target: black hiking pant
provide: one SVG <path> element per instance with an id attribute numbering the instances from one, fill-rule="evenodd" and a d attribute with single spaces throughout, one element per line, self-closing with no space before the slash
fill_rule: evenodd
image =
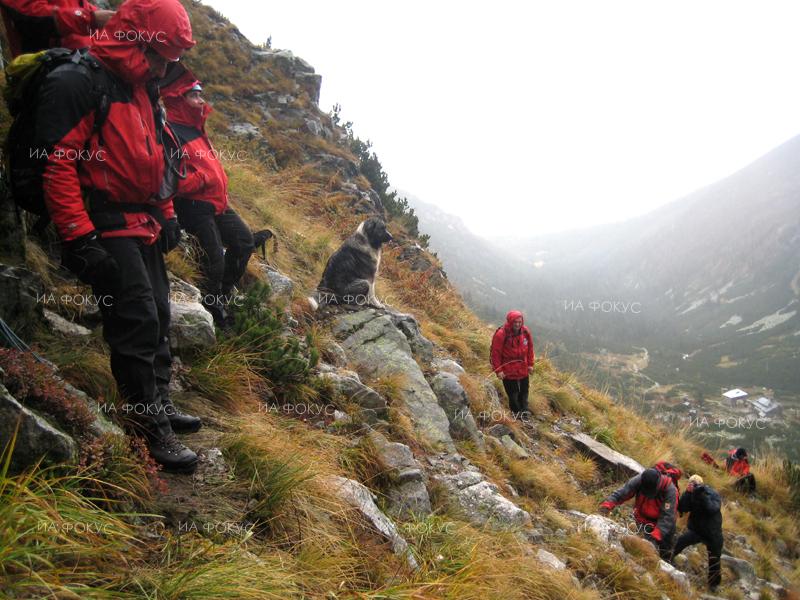
<path id="1" fill-rule="evenodd" d="M 255 247 L 252 232 L 233 209 L 228 208 L 221 215 L 216 215 L 212 203 L 176 198 L 174 205 L 179 222 L 186 231 L 197 238 L 201 248 L 201 267 L 203 278 L 200 287 L 203 296 L 202 303 L 218 321 L 220 309 L 225 302 L 225 298 L 242 277 Z"/>
<path id="2" fill-rule="evenodd" d="M 722 532 L 706 535 L 701 534 L 693 530 L 688 529 L 678 537 L 673 553 L 673 557 L 681 553 L 686 547 L 700 543 L 705 544 L 708 552 L 708 582 L 709 588 L 713 589 L 720 585 L 721 579 L 721 566 L 720 562 L 723 546 L 723 539 Z"/>
<path id="3" fill-rule="evenodd" d="M 752 493 L 756 491 L 756 483 L 754 475 L 751 473 L 738 479 L 734 484 L 735 490 L 745 493 Z"/>
<path id="4" fill-rule="evenodd" d="M 103 335 L 111 351 L 110 366 L 124 404 L 118 411 L 137 432 L 151 440 L 161 439 L 172 430 L 160 398 L 168 398 L 172 362 L 168 334 L 170 320 L 169 285 L 160 244 L 145 245 L 138 237 L 100 238 L 101 243 L 117 262 L 119 270 L 113 280 L 98 282 L 92 289 L 98 301 L 103 319 Z"/>
<path id="5" fill-rule="evenodd" d="M 524 412 L 529 412 L 528 404 L 529 384 L 529 377 L 521 379 L 502 379 L 503 385 L 509 400 L 509 408 L 513 415 L 518 415 Z"/>

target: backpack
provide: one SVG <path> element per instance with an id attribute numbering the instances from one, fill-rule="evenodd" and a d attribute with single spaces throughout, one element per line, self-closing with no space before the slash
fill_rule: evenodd
<path id="1" fill-rule="evenodd" d="M 679 496 L 680 494 L 679 481 L 683 474 L 682 470 L 666 461 L 660 461 L 652 467 L 660 473 L 669 477 L 675 486 Z"/>
<path id="2" fill-rule="evenodd" d="M 20 55 L 5 67 L 6 83 L 3 94 L 13 121 L 3 148 L 3 175 L 6 180 L 7 188 L 17 207 L 41 217 L 35 229 L 43 229 L 50 222 L 44 199 L 43 184 L 44 169 L 47 161 L 47 149 L 34 148 L 31 144 L 36 132 L 36 112 L 39 90 L 46 76 L 56 68 L 69 62 L 85 65 L 92 78 L 95 109 L 95 120 L 92 134 L 98 133 L 108 116 L 110 104 L 109 93 L 110 85 L 102 75 L 99 63 L 85 51 L 62 48 L 53 48 L 35 53 Z"/>

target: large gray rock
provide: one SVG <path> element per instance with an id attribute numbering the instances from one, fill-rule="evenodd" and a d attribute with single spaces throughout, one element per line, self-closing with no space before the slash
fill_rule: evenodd
<path id="1" fill-rule="evenodd" d="M 91 335 L 91 331 L 87 328 L 68 320 L 54 312 L 47 309 L 43 309 L 43 316 L 52 329 L 52 330 L 69 337 L 85 337 Z"/>
<path id="2" fill-rule="evenodd" d="M 21 404 L 10 394 L 5 386 L 0 383 L 0 446 L 4 447 L 12 438 L 19 422 L 19 427 L 11 463 L 12 471 L 17 472 L 42 460 L 46 464 L 76 463 L 78 454 L 77 444 L 70 436 L 54 427 L 42 417 Z"/>
<path id="3" fill-rule="evenodd" d="M 474 471 L 465 471 L 452 475 L 436 475 L 432 478 L 444 486 L 452 507 L 461 513 L 463 517 L 473 524 L 482 527 L 487 527 L 494 530 L 505 530 L 530 527 L 531 523 L 531 518 L 529 514 L 504 497 L 495 485 L 485 480 L 480 472 Z"/>
<path id="4" fill-rule="evenodd" d="M 362 420 L 372 424 L 377 420 L 384 420 L 388 418 L 388 412 L 386 400 L 373 389 L 363 384 L 355 373 L 348 375 L 343 372 L 330 371 L 321 373 L 319 377 L 330 382 L 336 392 L 344 398 L 347 402 L 351 402 L 361 407 L 360 416 Z"/>
<path id="5" fill-rule="evenodd" d="M 473 416 L 470 409 L 468 398 L 457 376 L 449 373 L 439 373 L 432 378 L 430 382 L 431 387 L 438 400 L 440 405 L 444 410 L 450 422 L 450 434 L 454 439 L 469 440 L 475 443 L 478 448 L 484 448 L 483 441 L 480 436 Z"/>
<path id="6" fill-rule="evenodd" d="M 199 301 L 202 297 L 200 291 L 195 287 L 175 277 L 170 277 L 170 325 L 169 334 L 171 350 L 175 353 L 192 352 L 212 347 L 216 342 L 213 319 L 211 315 Z"/>
<path id="7" fill-rule="evenodd" d="M 551 553 L 543 549 L 539 549 L 536 554 L 536 559 L 547 567 L 553 570 L 562 571 L 567 568 L 564 562 Z"/>
<path id="8" fill-rule="evenodd" d="M 667 562 L 661 560 L 659 563 L 659 569 L 667 575 L 688 594 L 691 592 L 691 584 L 689 578 L 685 572 L 679 570 Z"/>
<path id="9" fill-rule="evenodd" d="M 459 376 L 466 373 L 463 367 L 459 363 L 452 359 L 446 358 L 433 358 L 432 365 L 433 370 L 437 372 L 450 373 L 454 375 Z"/>
<path id="10" fill-rule="evenodd" d="M 398 378 L 403 380 L 396 398 L 407 409 L 416 432 L 421 441 L 433 447 L 442 447 L 449 451 L 455 451 L 455 446 L 449 432 L 449 421 L 444 411 L 438 403 L 419 366 L 414 360 L 409 342 L 393 323 L 391 318 L 372 309 L 367 309 L 336 316 L 333 326 L 334 335 L 340 340 L 350 362 L 362 377 L 371 379 L 388 378 Z"/>
<path id="11" fill-rule="evenodd" d="M 639 474 L 644 470 L 643 466 L 633 459 L 612 449 L 606 445 L 583 433 L 567 434 L 577 446 L 588 453 L 594 459 L 602 465 L 612 469 L 620 476 L 631 477 Z"/>
<path id="12" fill-rule="evenodd" d="M 392 515 L 406 519 L 413 515 L 420 516 L 428 516 L 432 511 L 429 497 L 425 484 L 421 465 L 417 462 L 408 446 L 395 442 L 391 442 L 379 432 L 373 431 L 366 436 L 366 440 L 372 445 L 376 453 L 375 457 L 388 481 L 387 497 Z"/>
<path id="13" fill-rule="evenodd" d="M 292 279 L 275 269 L 264 264 L 263 271 L 269 282 L 271 294 L 271 298 L 286 301 L 291 301 L 294 288 L 294 283 Z"/>
<path id="14" fill-rule="evenodd" d="M 109 420 L 107 412 L 96 401 L 81 390 L 77 389 L 67 382 L 63 382 L 64 386 L 68 392 L 81 399 L 94 415 L 95 419 L 89 426 L 89 433 L 95 437 L 99 437 L 105 434 L 110 434 L 122 436 L 124 433 L 118 426 Z"/>
<path id="15" fill-rule="evenodd" d="M 363 485 L 353 480 L 335 476 L 329 476 L 325 478 L 325 482 L 339 499 L 359 511 L 382 537 L 391 543 L 394 553 L 405 558 L 408 564 L 412 569 L 416 570 L 418 565 L 407 543 L 398 532 L 394 523 L 374 504 L 374 495 Z"/>
<path id="16" fill-rule="evenodd" d="M 391 320 L 397 328 L 406 338 L 411 348 L 412 354 L 422 362 L 427 365 L 431 364 L 433 359 L 433 346 L 432 342 L 423 336 L 421 332 L 416 318 L 409 314 L 395 313 L 390 313 Z"/>
<path id="17" fill-rule="evenodd" d="M 743 580 L 745 582 L 752 584 L 756 582 L 757 576 L 754 568 L 752 564 L 744 560 L 736 558 L 726 554 L 721 555 L 721 565 L 728 568 L 733 572 L 737 579 Z"/>

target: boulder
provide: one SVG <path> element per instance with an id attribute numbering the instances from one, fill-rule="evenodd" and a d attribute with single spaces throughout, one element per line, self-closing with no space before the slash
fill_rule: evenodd
<path id="1" fill-rule="evenodd" d="M 263 271 L 269 283 L 271 292 L 270 297 L 273 299 L 279 299 L 287 302 L 291 300 L 294 288 L 294 283 L 292 279 L 272 267 L 266 265 L 262 265 Z"/>
<path id="2" fill-rule="evenodd" d="M 4 385 L 0 382 L 0 446 L 4 447 L 11 440 L 19 422 L 19 427 L 11 463 L 11 471 L 18 472 L 41 461 L 45 464 L 77 463 L 78 451 L 77 444 L 70 436 L 54 427 L 46 420 L 17 401 L 8 391 Z"/>
<path id="3" fill-rule="evenodd" d="M 206 349 L 212 347 L 216 342 L 213 319 L 211 315 L 199 301 L 202 297 L 200 291 L 193 286 L 175 277 L 170 277 L 170 326 L 169 331 L 170 347 L 173 352 L 178 354 Z"/>
<path id="4" fill-rule="evenodd" d="M 438 358 L 434 358 L 431 365 L 434 371 L 441 373 L 450 373 L 454 375 L 459 376 L 466 372 L 462 366 L 453 359 Z"/>
<path id="5" fill-rule="evenodd" d="M 433 359 L 433 344 L 426 338 L 422 335 L 416 318 L 409 314 L 395 313 L 390 313 L 392 322 L 397 328 L 406 338 L 411 348 L 412 354 L 424 364 L 429 365 Z"/>
<path id="6" fill-rule="evenodd" d="M 332 491 L 335 496 L 359 512 L 373 527 L 376 532 L 390 543 L 395 554 L 404 557 L 410 568 L 414 570 L 418 569 L 418 565 L 407 543 L 398 532 L 393 522 L 383 513 L 377 507 L 374 502 L 374 496 L 368 488 L 353 480 L 337 476 L 327 476 L 324 482 Z"/>
<path id="7" fill-rule="evenodd" d="M 336 392 L 342 396 L 346 401 L 354 403 L 361 407 L 362 419 L 370 424 L 378 419 L 384 420 L 388 418 L 388 412 L 386 400 L 373 389 L 363 384 L 355 373 L 349 376 L 347 371 L 324 372 L 320 374 L 321 378 L 330 382 Z"/>
<path id="8" fill-rule="evenodd" d="M 68 392 L 81 399 L 94 415 L 95 419 L 89 426 L 89 433 L 95 437 L 99 437 L 106 434 L 118 435 L 120 436 L 124 435 L 123 430 L 110 420 L 107 414 L 101 406 L 96 401 L 81 390 L 77 389 L 67 382 L 62 382 Z"/>
<path id="9" fill-rule="evenodd" d="M 610 468 L 621 477 L 632 477 L 639 474 L 644 470 L 643 466 L 633 459 L 612 449 L 606 445 L 583 433 L 566 434 L 579 448 L 589 453 L 590 456 L 602 465 Z"/>
<path id="10" fill-rule="evenodd" d="M 688 594 L 691 592 L 691 584 L 689 578 L 686 573 L 677 569 L 667 562 L 661 560 L 659 563 L 659 569 L 666 574 Z"/>
<path id="11" fill-rule="evenodd" d="M 737 579 L 738 579 L 750 584 L 756 583 L 757 578 L 755 570 L 752 564 L 744 560 L 736 558 L 726 554 L 721 555 L 721 564 L 723 568 L 728 567 Z"/>
<path id="12" fill-rule="evenodd" d="M 536 559 L 547 567 L 553 570 L 562 571 L 567 568 L 565 563 L 551 553 L 543 549 L 539 549 L 536 554 Z"/>
<path id="13" fill-rule="evenodd" d="M 607 517 L 595 514 L 586 516 L 582 527 L 584 531 L 590 531 L 600 540 L 606 543 L 610 543 L 618 540 L 629 533 L 626 529 Z"/>
<path id="14" fill-rule="evenodd" d="M 483 448 L 483 441 L 480 436 L 473 416 L 471 412 L 467 396 L 456 375 L 448 373 L 439 373 L 431 379 L 430 385 L 439 402 L 439 404 L 444 410 L 450 422 L 449 432 L 454 439 L 467 440 L 474 442 L 478 448 Z"/>
<path id="15" fill-rule="evenodd" d="M 406 337 L 394 324 L 390 317 L 373 309 L 366 309 L 339 315 L 334 320 L 333 333 L 339 340 L 350 362 L 362 377 L 373 379 L 388 378 L 401 379 L 402 383 L 395 399 L 407 409 L 419 439 L 433 448 L 440 447 L 452 452 L 455 448 L 449 429 L 450 424 L 446 414 L 438 403 L 419 366 L 412 357 L 412 350 Z"/>
<path id="16" fill-rule="evenodd" d="M 406 519 L 414 515 L 428 516 L 432 511 L 429 496 L 425 485 L 422 467 L 415 459 L 409 447 L 403 444 L 389 441 L 379 432 L 371 431 L 366 438 L 376 451 L 376 458 L 384 474 L 389 481 L 387 495 L 390 507 L 390 512 L 395 516 Z"/>
<path id="17" fill-rule="evenodd" d="M 54 312 L 47 309 L 43 309 L 43 316 L 52 329 L 52 330 L 65 336 L 80 337 L 85 337 L 91 335 L 91 331 L 85 327 L 67 320 L 63 317 Z"/>
<path id="18" fill-rule="evenodd" d="M 504 530 L 531 527 L 531 518 L 529 514 L 504 497 L 495 485 L 485 480 L 480 472 L 472 471 L 463 471 L 453 475 L 434 475 L 433 479 L 442 485 L 453 508 L 461 513 L 466 520 L 475 525 L 495 530 Z"/>
<path id="19" fill-rule="evenodd" d="M 505 435 L 500 438 L 500 441 L 505 449 L 509 451 L 515 458 L 521 459 L 525 459 L 530 458 L 529 453 L 522 447 L 514 441 L 510 435 Z"/>

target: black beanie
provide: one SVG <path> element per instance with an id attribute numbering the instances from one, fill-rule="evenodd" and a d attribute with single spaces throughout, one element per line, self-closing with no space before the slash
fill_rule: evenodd
<path id="1" fill-rule="evenodd" d="M 746 449 L 742 447 L 741 447 L 737 449 L 735 456 L 738 459 L 742 459 L 747 457 L 748 455 Z"/>
<path id="2" fill-rule="evenodd" d="M 658 489 L 658 484 L 661 477 L 659 473 L 656 469 L 650 468 L 643 471 L 641 475 L 641 479 L 640 492 L 649 498 L 653 498 L 656 496 Z"/>

